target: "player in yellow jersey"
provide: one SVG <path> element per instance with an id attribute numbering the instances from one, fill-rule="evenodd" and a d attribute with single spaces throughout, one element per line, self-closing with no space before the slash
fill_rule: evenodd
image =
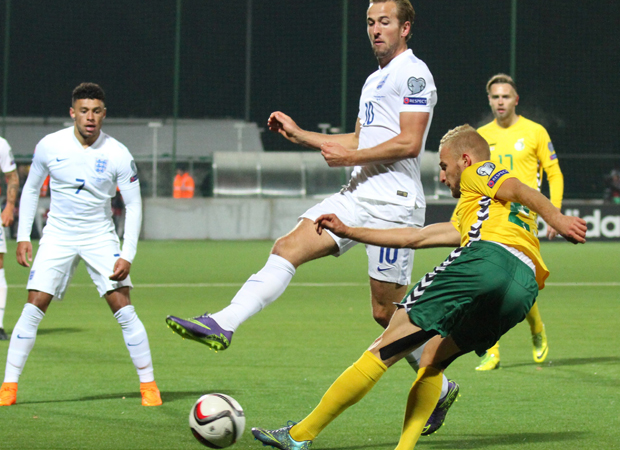
<path id="1" fill-rule="evenodd" d="M 558 208 L 561 208 L 564 186 L 564 182 L 558 159 L 549 135 L 544 127 L 516 113 L 519 98 L 514 80 L 508 75 L 500 73 L 491 77 L 486 86 L 490 106 L 495 118 L 492 122 L 479 128 L 478 131 L 489 144 L 491 152 L 491 160 L 507 167 L 513 175 L 531 188 L 539 189 L 542 181 L 542 172 L 546 173 L 549 186 L 551 203 Z M 536 303 L 526 317 L 531 331 L 533 346 L 533 358 L 536 363 L 541 363 L 546 359 L 548 352 L 547 337 L 538 306 Z M 480 371 L 492 370 L 500 367 L 499 341 L 489 349 L 476 369 Z M 547 237 L 552 240 L 557 234 L 553 227 L 547 226 Z"/>
<path id="2" fill-rule="evenodd" d="M 474 350 L 480 355 L 503 334 L 524 319 L 549 273 L 540 255 L 533 210 L 570 242 L 585 242 L 586 224 L 582 218 L 564 216 L 544 195 L 522 183 L 503 166 L 491 161 L 488 143 L 472 127 L 465 125 L 448 132 L 440 143 L 441 180 L 459 200 L 455 213 L 455 221 L 430 225 L 424 228 L 371 229 L 345 226 L 334 214 L 321 215 L 315 222 L 317 233 L 327 229 L 339 236 L 369 244 L 395 248 L 423 248 L 443 246 L 458 246 L 443 263 L 424 276 L 405 297 L 392 317 L 389 326 L 353 366 L 349 367 L 330 387 L 315 410 L 299 423 L 275 430 L 253 428 L 252 432 L 256 439 L 275 448 L 300 450 L 308 449 L 321 431 L 342 412 L 363 398 L 393 364 L 424 343 L 419 372 L 408 397 L 403 428 L 397 450 L 412 449 L 421 435 L 423 428 L 436 405 L 441 391 L 442 373 L 449 364 L 462 355 Z"/>

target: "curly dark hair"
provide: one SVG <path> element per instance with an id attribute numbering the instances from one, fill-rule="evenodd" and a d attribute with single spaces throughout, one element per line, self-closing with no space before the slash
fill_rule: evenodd
<path id="1" fill-rule="evenodd" d="M 80 84 L 73 90 L 72 95 L 72 103 L 79 99 L 96 99 L 105 102 L 105 93 L 101 87 L 97 83 L 85 82 Z"/>

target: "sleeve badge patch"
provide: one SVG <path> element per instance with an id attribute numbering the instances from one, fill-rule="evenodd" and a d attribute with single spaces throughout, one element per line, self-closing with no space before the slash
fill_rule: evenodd
<path id="1" fill-rule="evenodd" d="M 136 164 L 134 160 L 131 160 L 130 166 L 134 174 L 133 175 L 130 179 L 130 182 L 134 182 L 138 180 L 139 179 L 138 174 L 138 172 Z"/>
<path id="2" fill-rule="evenodd" d="M 414 97 L 404 97 L 403 102 L 403 104 L 408 105 L 421 105 L 426 106 L 427 104 L 427 100 L 426 98 Z"/>
<path id="3" fill-rule="evenodd" d="M 507 170 L 501 170 L 493 175 L 487 184 L 487 186 L 491 187 L 492 188 L 501 177 L 509 173 Z"/>
<path id="4" fill-rule="evenodd" d="M 418 94 L 419 93 L 423 91 L 426 86 L 426 82 L 425 82 L 424 78 L 420 78 L 410 77 L 407 82 L 407 85 L 412 95 Z"/>
<path id="5" fill-rule="evenodd" d="M 496 168 L 495 164 L 490 162 L 486 162 L 476 170 L 476 173 L 481 176 L 490 176 L 495 169 Z"/>
<path id="6" fill-rule="evenodd" d="M 548 144 L 548 148 L 550 152 L 550 158 L 551 160 L 555 160 L 557 159 L 557 155 L 555 151 L 552 143 L 550 141 Z"/>

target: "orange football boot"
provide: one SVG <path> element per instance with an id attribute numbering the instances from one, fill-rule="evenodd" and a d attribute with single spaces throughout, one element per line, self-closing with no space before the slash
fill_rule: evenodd
<path id="1" fill-rule="evenodd" d="M 162 405 L 162 401 L 160 393 L 155 381 L 145 383 L 140 383 L 140 390 L 142 397 L 142 406 L 157 406 Z"/>
<path id="2" fill-rule="evenodd" d="M 3 383 L 0 389 L 0 406 L 8 406 L 12 405 L 16 403 L 16 395 L 18 387 L 18 383 Z"/>

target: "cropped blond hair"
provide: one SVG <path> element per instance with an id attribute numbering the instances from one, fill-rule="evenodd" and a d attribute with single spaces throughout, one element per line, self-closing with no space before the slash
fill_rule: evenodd
<path id="1" fill-rule="evenodd" d="M 486 90 L 489 95 L 491 92 L 491 86 L 495 84 L 507 84 L 511 85 L 516 94 L 517 92 L 517 87 L 515 82 L 512 77 L 506 74 L 502 73 L 498 73 L 489 79 L 486 85 Z"/>
<path id="2" fill-rule="evenodd" d="M 478 160 L 481 161 L 490 159 L 490 149 L 486 140 L 472 127 L 468 124 L 464 124 L 456 127 L 448 131 L 441 139 L 439 147 L 440 152 L 446 146 L 455 156 L 459 156 L 466 152 L 473 156 Z"/>

